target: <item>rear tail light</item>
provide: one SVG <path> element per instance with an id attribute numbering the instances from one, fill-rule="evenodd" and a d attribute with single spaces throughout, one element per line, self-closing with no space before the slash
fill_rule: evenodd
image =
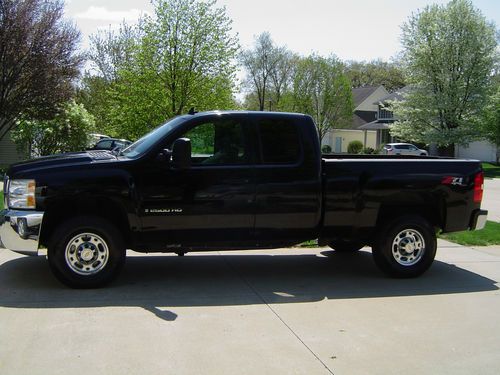
<path id="1" fill-rule="evenodd" d="M 476 175 L 474 181 L 474 203 L 481 203 L 483 197 L 484 177 L 484 172 L 482 171 L 477 174 Z"/>

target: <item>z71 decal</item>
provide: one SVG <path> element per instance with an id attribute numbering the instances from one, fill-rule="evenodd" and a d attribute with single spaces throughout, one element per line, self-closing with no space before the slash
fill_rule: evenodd
<path id="1" fill-rule="evenodd" d="M 464 179 L 463 177 L 459 177 L 447 176 L 442 178 L 442 184 L 447 185 L 462 186 L 466 185 L 464 183 Z"/>

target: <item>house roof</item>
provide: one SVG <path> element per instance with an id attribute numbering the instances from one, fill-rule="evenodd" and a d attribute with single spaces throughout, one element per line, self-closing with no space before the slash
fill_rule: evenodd
<path id="1" fill-rule="evenodd" d="M 354 104 L 355 109 L 357 107 L 380 87 L 380 85 L 378 86 L 368 86 L 356 88 L 352 89 L 352 92 Z"/>
<path id="2" fill-rule="evenodd" d="M 384 123 L 376 121 L 372 121 L 374 122 L 367 123 L 363 125 L 358 127 L 359 130 L 375 130 L 390 129 L 390 124 L 388 123 Z"/>
<path id="3" fill-rule="evenodd" d="M 393 101 L 395 100 L 400 101 L 404 99 L 404 95 L 409 91 L 409 86 L 406 86 L 402 88 L 380 99 L 376 102 L 372 103 L 375 104 L 384 103 L 389 101 Z"/>
<path id="4" fill-rule="evenodd" d="M 368 111 L 355 111 L 352 118 L 351 125 L 350 129 L 355 129 L 357 130 L 360 126 L 376 120 L 376 112 Z"/>

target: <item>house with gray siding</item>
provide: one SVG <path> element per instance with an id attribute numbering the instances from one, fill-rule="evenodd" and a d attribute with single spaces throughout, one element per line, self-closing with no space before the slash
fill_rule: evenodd
<path id="1" fill-rule="evenodd" d="M 4 169 L 11 164 L 27 159 L 26 153 L 19 152 L 15 143 L 11 139 L 9 131 L 0 141 L 0 169 Z"/>
<path id="2" fill-rule="evenodd" d="M 338 153 L 346 153 L 349 143 L 355 140 L 362 142 L 365 147 L 369 147 L 376 149 L 383 142 L 380 138 L 380 132 L 376 129 L 364 129 L 363 126 L 367 124 L 371 124 L 376 121 L 379 110 L 379 103 L 381 99 L 387 97 L 390 93 L 381 85 L 377 86 L 368 86 L 352 89 L 354 109 L 350 126 L 342 129 L 334 129 L 327 133 L 324 138 L 322 144 L 330 146 L 333 152 Z"/>

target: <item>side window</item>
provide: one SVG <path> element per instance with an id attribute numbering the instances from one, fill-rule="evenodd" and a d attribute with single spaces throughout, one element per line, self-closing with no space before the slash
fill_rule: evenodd
<path id="1" fill-rule="evenodd" d="M 191 145 L 192 149 L 191 154 L 193 164 L 194 163 L 199 163 L 214 155 L 215 124 L 211 123 L 204 123 L 199 125 L 192 129 L 183 136 L 191 140 Z"/>
<path id="2" fill-rule="evenodd" d="M 247 162 L 245 150 L 245 142 L 243 129 L 243 125 L 236 120 L 221 120 L 204 123 L 198 125 L 186 133 L 184 137 L 191 139 L 192 153 L 192 160 L 193 164 L 208 165 L 221 165 L 243 164 Z"/>
<path id="3" fill-rule="evenodd" d="M 272 119 L 261 119 L 258 124 L 258 130 L 259 130 L 263 163 L 270 164 L 292 164 L 298 162 L 301 152 L 300 140 L 297 128 L 294 122 L 289 120 L 283 119 L 276 120 Z"/>

